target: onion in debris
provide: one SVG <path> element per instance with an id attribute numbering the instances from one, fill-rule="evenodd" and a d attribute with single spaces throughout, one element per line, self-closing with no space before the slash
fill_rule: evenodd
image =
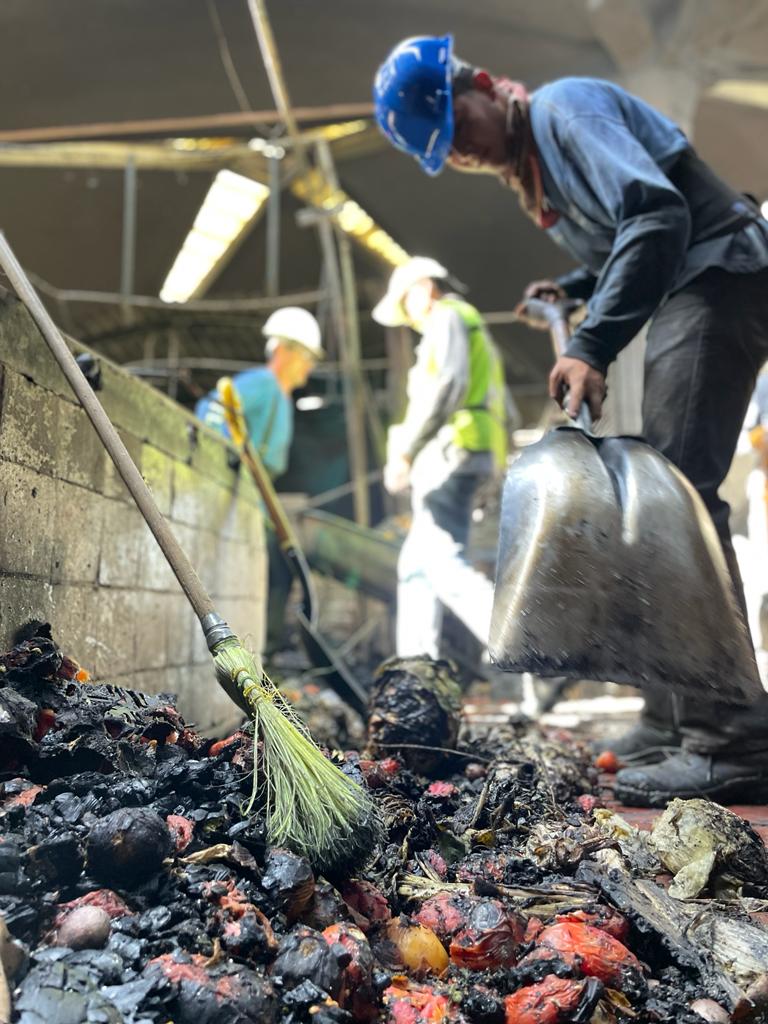
<path id="1" fill-rule="evenodd" d="M 75 950 L 88 949 L 98 949 L 104 946 L 110 934 L 111 922 L 110 916 L 102 908 L 91 906 L 80 906 L 71 911 L 57 930 L 54 945 L 67 947 Z"/>

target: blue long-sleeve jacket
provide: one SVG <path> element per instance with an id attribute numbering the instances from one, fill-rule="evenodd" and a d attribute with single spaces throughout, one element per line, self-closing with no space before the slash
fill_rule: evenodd
<path id="1" fill-rule="evenodd" d="M 294 428 L 292 400 L 281 390 L 273 370 L 267 366 L 257 366 L 237 373 L 233 378 L 235 389 L 240 397 L 251 443 L 259 455 L 270 476 L 274 478 L 283 474 L 287 469 Z M 230 435 L 215 389 L 197 402 L 195 409 L 196 416 L 225 437 Z"/>
<path id="2" fill-rule="evenodd" d="M 702 163 L 695 201 L 675 174 L 686 153 L 697 161 L 682 130 L 649 106 L 611 82 L 585 78 L 565 78 L 541 87 L 531 97 L 531 124 L 540 159 L 545 196 L 561 217 L 547 233 L 582 265 L 581 269 L 559 279 L 568 294 L 589 299 L 587 316 L 574 333 L 567 354 L 582 359 L 602 372 L 652 315 L 667 295 L 681 288 L 708 267 L 718 266 L 738 274 L 768 267 L 768 225 L 736 193 L 732 193 Z M 731 227 L 713 225 L 711 207 L 732 194 Z"/>

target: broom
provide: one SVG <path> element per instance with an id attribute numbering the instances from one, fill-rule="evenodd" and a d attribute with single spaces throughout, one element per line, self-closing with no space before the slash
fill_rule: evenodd
<path id="1" fill-rule="evenodd" d="M 214 662 L 216 678 L 233 701 L 254 721 L 254 791 L 249 809 L 258 791 L 264 798 L 268 838 L 273 845 L 285 845 L 305 856 L 325 874 L 337 874 L 345 867 L 363 859 L 370 851 L 378 835 L 371 801 L 366 792 L 329 761 L 300 724 L 279 691 L 266 676 L 257 658 L 245 649 L 236 635 L 214 608 L 212 600 L 158 508 L 147 485 L 2 233 L 0 233 L 0 265 L 28 310 L 90 420 L 197 615 Z"/>

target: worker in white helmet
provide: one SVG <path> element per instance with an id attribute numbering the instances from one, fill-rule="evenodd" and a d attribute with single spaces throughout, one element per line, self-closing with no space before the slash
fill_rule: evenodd
<path id="1" fill-rule="evenodd" d="M 235 387 L 241 399 L 251 442 L 273 479 L 286 471 L 293 434 L 293 410 L 292 393 L 305 385 L 314 365 L 324 357 L 319 326 L 314 316 L 302 308 L 285 306 L 271 314 L 263 328 L 266 344 L 267 363 L 240 372 L 233 378 Z M 195 412 L 198 418 L 224 435 L 229 436 L 222 409 L 218 402 L 216 391 L 212 391 L 197 403 Z"/>
<path id="2" fill-rule="evenodd" d="M 312 314 L 300 307 L 283 307 L 271 314 L 264 325 L 266 364 L 242 371 L 234 376 L 234 385 L 241 399 L 251 442 L 272 479 L 280 476 L 287 468 L 294 427 L 292 393 L 305 385 L 314 366 L 324 357 L 319 324 Z M 279 648 L 283 630 L 284 612 L 292 577 L 276 542 L 274 532 L 268 532 L 269 588 L 267 635 L 267 651 Z M 212 391 L 197 403 L 195 411 L 199 419 L 226 437 L 229 433 L 216 391 Z"/>
<path id="3" fill-rule="evenodd" d="M 385 326 L 407 325 L 422 335 L 408 380 L 408 404 L 404 422 L 390 429 L 384 483 L 392 494 L 411 488 L 412 524 L 399 556 L 398 573 L 396 648 L 399 656 L 420 655 L 438 656 L 443 607 L 448 606 L 485 647 L 487 643 L 493 600 L 493 585 L 488 578 L 471 567 L 465 557 L 475 495 L 481 485 L 503 470 L 506 457 L 506 396 L 501 359 L 478 311 L 447 287 L 448 271 L 431 258 L 414 257 L 393 272 L 386 294 L 373 311 L 373 319 Z"/>

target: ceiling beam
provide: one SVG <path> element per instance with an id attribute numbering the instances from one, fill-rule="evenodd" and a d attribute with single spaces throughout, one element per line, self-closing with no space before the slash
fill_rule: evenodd
<path id="1" fill-rule="evenodd" d="M 175 144 L 169 140 L 152 142 L 134 141 L 70 141 L 39 144 L 29 143 L 0 145 L 0 167 L 21 167 L 95 169 L 124 169 L 130 159 L 139 170 L 163 170 L 175 172 L 213 172 L 226 167 L 268 184 L 268 161 L 264 152 L 239 140 L 182 139 Z M 301 133 L 301 137 L 310 143 L 324 138 L 330 142 L 336 161 L 343 161 L 369 155 L 382 149 L 386 143 L 376 127 L 367 122 L 353 122 L 349 125 L 329 125 Z M 283 139 L 275 143 L 283 147 Z"/>
<path id="2" fill-rule="evenodd" d="M 245 130 L 259 126 L 279 124 L 283 120 L 277 110 L 261 110 L 183 117 L 51 126 L 0 131 L 0 142 L 47 142 L 157 135 L 183 135 L 190 132 L 211 133 L 233 129 Z M 373 105 L 369 102 L 292 108 L 297 122 L 309 122 L 372 117 Z"/>
<path id="3" fill-rule="evenodd" d="M 35 275 L 29 274 L 37 289 L 58 302 L 116 305 L 126 302 L 135 308 L 192 313 L 252 313 L 275 309 L 282 305 L 296 305 L 315 304 L 326 294 L 320 290 L 313 290 L 291 293 L 273 297 L 210 299 L 191 300 L 183 304 L 169 304 L 154 296 L 138 295 L 122 296 L 121 293 L 57 288 Z"/>
<path id="4" fill-rule="evenodd" d="M 260 180 L 266 180 L 266 162 L 263 156 L 241 143 L 224 145 L 207 149 L 178 149 L 164 143 L 102 142 L 62 142 L 43 144 L 25 144 L 0 146 L 0 167 L 78 168 L 83 169 L 123 169 L 131 158 L 138 170 L 155 170 L 212 172 L 235 164 L 249 171 Z"/>

